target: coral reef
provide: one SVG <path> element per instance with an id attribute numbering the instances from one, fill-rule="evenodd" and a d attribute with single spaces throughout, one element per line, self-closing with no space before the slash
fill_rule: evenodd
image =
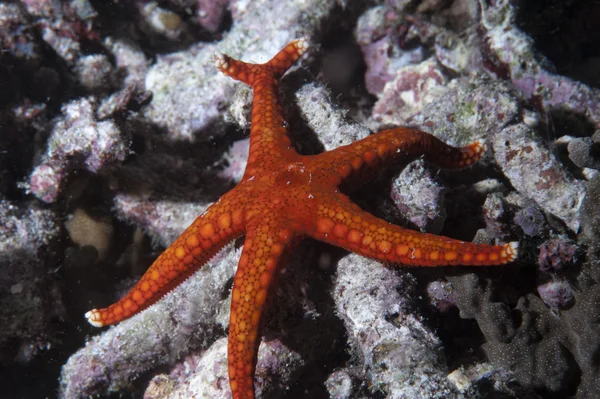
<path id="1" fill-rule="evenodd" d="M 420 128 L 456 146 L 483 139 L 490 150 L 481 162 L 466 171 L 439 171 L 422 159 L 375 179 L 353 196 L 362 207 L 391 222 L 424 231 L 485 243 L 521 241 L 521 257 L 515 265 L 500 269 L 393 270 L 321 244 L 303 243 L 284 271 L 260 348 L 256 380 L 259 397 L 370 398 L 574 397 L 583 399 L 599 397 L 600 231 L 600 97 L 597 62 L 599 8 L 586 2 L 559 2 L 458 0 L 320 1 L 235 0 L 95 1 L 22 0 L 0 3 L 0 315 L 0 358 L 6 371 L 0 378 L 0 387 L 11 397 L 109 397 L 180 398 L 194 396 L 229 397 L 225 350 L 231 280 L 243 240 L 228 246 L 205 268 L 147 311 L 103 332 L 85 326 L 84 310 L 114 301 L 127 290 L 152 259 L 240 178 L 247 160 L 251 91 L 222 76 L 212 65 L 215 50 L 258 63 L 265 60 L 290 40 L 305 35 L 312 43 L 311 52 L 281 83 L 287 122 L 294 127 L 291 141 L 302 154 L 314 154 L 356 141 L 392 124 Z"/>

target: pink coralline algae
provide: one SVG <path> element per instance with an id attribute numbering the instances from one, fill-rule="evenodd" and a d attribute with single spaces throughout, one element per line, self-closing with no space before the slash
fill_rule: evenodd
<path id="1" fill-rule="evenodd" d="M 441 97 L 445 90 L 441 89 L 447 84 L 447 79 L 442 67 L 437 61 L 433 59 L 428 60 L 416 65 L 407 66 L 397 71 L 393 80 L 386 84 L 380 96 L 379 100 L 375 105 L 373 109 L 373 116 L 380 124 L 391 124 L 400 121 L 407 120 L 416 113 L 422 111 L 425 105 L 433 102 Z"/>

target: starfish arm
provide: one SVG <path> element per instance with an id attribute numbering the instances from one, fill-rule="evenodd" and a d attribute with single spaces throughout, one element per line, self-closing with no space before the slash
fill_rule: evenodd
<path id="1" fill-rule="evenodd" d="M 254 399 L 254 388 L 253 381 L 256 363 L 258 348 L 260 342 L 259 331 L 268 303 L 268 299 L 273 293 L 271 288 L 275 285 L 279 272 L 279 268 L 295 242 L 295 236 L 292 231 L 287 228 L 288 224 L 276 219 L 272 214 L 262 217 L 259 224 L 249 227 L 235 277 L 232 292 L 228 345 L 228 362 L 230 385 L 234 399 Z"/>
<path id="2" fill-rule="evenodd" d="M 306 39 L 297 39 L 290 43 L 266 64 L 253 64 L 240 61 L 225 55 L 219 55 L 216 59 L 216 66 L 226 75 L 250 85 L 253 90 L 252 121 L 250 133 L 250 147 L 247 167 L 242 181 L 247 180 L 254 176 L 260 171 L 272 169 L 280 169 L 281 159 L 292 159 L 297 155 L 290 142 L 285 125 L 283 109 L 279 99 L 278 86 L 279 79 L 287 70 L 307 50 L 308 46 Z"/>
<path id="3" fill-rule="evenodd" d="M 255 64 L 238 60 L 224 54 L 217 53 L 215 56 L 215 65 L 222 73 L 234 79 L 245 83 L 253 88 L 261 84 L 260 80 L 266 76 L 277 80 L 305 53 L 308 48 L 308 41 L 304 38 L 299 38 L 289 43 L 272 58 L 267 63 L 261 64 Z"/>
<path id="4" fill-rule="evenodd" d="M 244 214 L 240 207 L 225 194 L 218 202 L 213 204 L 186 229 L 178 239 L 158 257 L 134 287 L 119 301 L 104 309 L 94 309 L 86 313 L 86 317 L 91 324 L 98 327 L 117 323 L 138 313 L 150 306 L 194 273 L 207 262 L 225 245 L 237 237 L 242 236 L 244 229 Z"/>
<path id="5" fill-rule="evenodd" d="M 440 167 L 450 169 L 467 167 L 478 161 L 484 154 L 486 147 L 482 141 L 477 141 L 467 146 L 460 148 L 450 146 L 432 135 L 418 130 L 406 128 L 395 128 L 380 132 L 348 145 L 340 147 L 314 157 L 315 168 L 326 178 L 333 179 L 332 183 L 350 188 L 355 188 L 370 180 L 380 170 L 391 165 L 407 161 L 422 155 L 427 159 Z"/>
<path id="6" fill-rule="evenodd" d="M 436 266 L 459 265 L 478 266 L 506 264 L 517 258 L 518 243 L 514 242 L 499 246 L 466 242 L 445 237 L 408 230 L 389 223 L 362 210 L 341 193 L 329 196 L 317 206 L 317 213 L 313 231 L 308 233 L 314 238 L 385 263 L 392 263 L 410 266 Z"/>

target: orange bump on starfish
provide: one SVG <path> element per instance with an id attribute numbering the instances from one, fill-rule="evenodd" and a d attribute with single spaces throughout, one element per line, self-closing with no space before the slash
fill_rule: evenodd
<path id="1" fill-rule="evenodd" d="M 254 399 L 253 380 L 259 343 L 259 331 L 281 267 L 291 250 L 302 237 L 312 237 L 384 263 L 409 266 L 484 265 L 506 264 L 517 257 L 518 243 L 514 242 L 499 246 L 476 244 L 409 230 L 393 225 L 362 210 L 338 190 L 340 186 L 356 187 L 369 180 L 374 173 L 388 166 L 421 156 L 443 168 L 462 168 L 477 162 L 487 149 L 481 140 L 461 148 L 455 148 L 424 132 L 406 128 L 396 128 L 383 131 L 351 144 L 315 156 L 303 156 L 294 151 L 288 136 L 278 92 L 279 79 L 308 48 L 306 39 L 292 41 L 266 64 L 249 64 L 222 54 L 216 55 L 215 64 L 224 74 L 250 85 L 254 92 L 250 136 L 250 150 L 245 173 L 239 184 L 206 210 L 177 240 L 158 257 L 141 279 L 123 299 L 105 309 L 93 309 L 85 315 L 94 327 L 117 323 L 145 309 L 198 270 L 227 243 L 245 234 L 246 238 L 233 283 L 228 344 L 228 357 L 230 388 L 235 399 Z"/>

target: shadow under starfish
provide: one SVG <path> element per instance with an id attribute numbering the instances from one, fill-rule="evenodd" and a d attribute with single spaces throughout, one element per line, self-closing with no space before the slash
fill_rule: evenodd
<path id="1" fill-rule="evenodd" d="M 362 210 L 338 190 L 340 186 L 350 189 L 358 187 L 384 168 L 422 155 L 442 168 L 463 168 L 477 162 L 485 152 L 486 146 L 479 141 L 462 148 L 451 147 L 431 135 L 414 129 L 400 128 L 385 130 L 353 143 L 318 155 L 304 156 L 294 151 L 288 136 L 278 92 L 279 79 L 308 48 L 307 40 L 299 39 L 290 43 L 266 64 L 249 64 L 219 54 L 215 64 L 224 74 L 250 85 L 254 92 L 250 136 L 250 150 L 245 173 L 240 183 L 211 206 L 168 248 L 163 252 L 126 296 L 108 308 L 92 310 L 85 315 L 93 326 L 102 326 L 119 322 L 147 308 L 199 269 L 225 245 L 245 233 L 246 238 L 233 284 L 228 342 L 229 381 L 234 399 L 255 398 L 253 382 L 262 321 L 282 264 L 302 237 L 312 237 L 384 263 L 409 266 L 484 265 L 499 265 L 513 261 L 517 255 L 518 243 L 514 242 L 499 246 L 471 243 L 405 229 L 382 220 Z"/>

